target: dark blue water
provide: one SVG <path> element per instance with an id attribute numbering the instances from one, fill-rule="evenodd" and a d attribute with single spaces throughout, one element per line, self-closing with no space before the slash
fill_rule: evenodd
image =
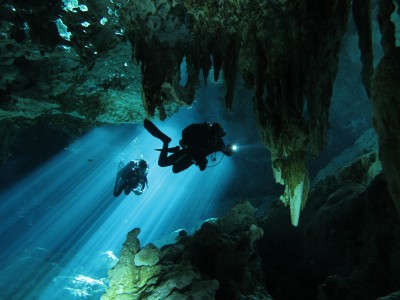
<path id="1" fill-rule="evenodd" d="M 238 143 L 239 151 L 233 157 L 224 157 L 219 154 L 215 163 L 211 162 L 205 171 L 201 173 L 195 165 L 180 174 L 173 174 L 170 168 L 160 168 L 157 163 L 159 153 L 153 149 L 161 147 L 161 142 L 148 134 L 141 125 L 108 126 L 94 129 L 71 144 L 64 145 L 52 138 L 37 136 L 41 142 L 38 150 L 29 149 L 12 159 L 10 164 L 2 167 L 2 181 L 0 197 L 1 237 L 0 264 L 1 268 L 0 299 L 98 299 L 107 285 L 107 271 L 113 265 L 128 232 L 138 226 L 141 230 L 140 239 L 142 244 L 155 243 L 175 230 L 183 228 L 190 232 L 200 224 L 201 220 L 221 215 L 236 201 L 263 197 L 275 188 L 269 166 L 268 152 L 260 142 L 252 111 L 251 94 L 244 90 L 236 93 L 237 100 L 232 112 L 226 112 L 223 102 L 225 91 L 220 82 L 200 88 L 197 94 L 197 100 L 191 109 L 185 109 L 163 122 L 154 122 L 172 138 L 171 147 L 178 143 L 183 128 L 191 123 L 209 121 L 219 121 L 227 131 L 225 143 Z M 131 195 L 115 198 L 112 194 L 118 163 L 143 157 L 150 164 L 148 189 L 140 196 Z M 254 173 L 266 178 L 263 185 L 252 185 L 250 178 Z M 4 176 L 7 170 L 10 177 Z"/>

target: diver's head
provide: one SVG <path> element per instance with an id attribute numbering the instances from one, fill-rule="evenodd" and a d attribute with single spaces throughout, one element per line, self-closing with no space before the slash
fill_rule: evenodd
<path id="1" fill-rule="evenodd" d="M 211 128 L 212 132 L 216 134 L 218 137 L 222 137 L 226 135 L 226 133 L 223 128 L 219 123 L 212 123 Z"/>
<path id="2" fill-rule="evenodd" d="M 139 171 L 142 175 L 146 175 L 148 173 L 149 167 L 148 163 L 145 160 L 141 159 L 138 164 L 138 169 Z"/>

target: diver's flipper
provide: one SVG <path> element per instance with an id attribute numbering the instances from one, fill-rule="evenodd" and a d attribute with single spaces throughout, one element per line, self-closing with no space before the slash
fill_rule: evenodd
<path id="1" fill-rule="evenodd" d="M 117 197 L 121 194 L 125 187 L 125 180 L 122 179 L 120 175 L 120 172 L 118 172 L 117 177 L 115 183 L 113 195 L 116 197 Z"/>
<path id="2" fill-rule="evenodd" d="M 118 173 L 124 166 L 124 164 L 121 160 L 118 165 Z"/>
<path id="3" fill-rule="evenodd" d="M 163 141 L 163 143 L 169 143 L 171 140 L 171 138 L 169 137 L 156 127 L 156 125 L 149 120 L 145 118 L 144 122 L 144 126 L 147 131 L 152 135 L 157 138 Z"/>

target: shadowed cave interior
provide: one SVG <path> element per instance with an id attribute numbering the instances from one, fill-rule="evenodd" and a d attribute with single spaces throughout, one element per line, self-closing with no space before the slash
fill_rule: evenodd
<path id="1" fill-rule="evenodd" d="M 133 1 L 17 1 L 5 0 L 0 13 L 0 74 L 0 214 L 1 220 L 0 299 L 398 299 L 400 295 L 400 95 L 400 1 L 361 0 L 309 1 L 235 1 L 155 0 Z M 224 141 L 239 146 L 230 158 L 219 151 L 203 172 L 195 165 L 178 174 L 157 165 L 161 141 L 150 135 L 143 127 L 144 118 L 149 118 L 172 139 L 171 146 L 178 145 L 183 128 L 193 123 L 219 122 L 227 132 Z M 140 158 L 149 162 L 148 186 L 142 195 L 112 196 L 119 163 Z"/>

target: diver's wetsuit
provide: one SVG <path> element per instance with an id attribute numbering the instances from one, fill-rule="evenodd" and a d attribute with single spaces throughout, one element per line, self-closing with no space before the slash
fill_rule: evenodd
<path id="1" fill-rule="evenodd" d="M 144 126 L 145 128 L 150 134 L 159 139 L 163 142 L 163 146 L 161 150 L 158 162 L 158 165 L 162 167 L 170 166 L 174 164 L 177 160 L 178 159 L 178 155 L 177 151 L 179 150 L 179 146 L 175 147 L 171 149 L 168 146 L 171 140 L 171 138 L 169 137 L 156 127 L 156 125 L 146 118 L 144 121 Z M 168 156 L 169 153 L 173 153 L 172 155 Z"/>
<path id="2" fill-rule="evenodd" d="M 193 159 L 199 167 L 202 172 L 205 169 L 208 161 L 206 157 L 211 154 L 218 151 L 222 151 L 225 146 L 221 136 L 217 135 L 211 128 L 211 125 L 207 123 L 202 123 L 200 124 L 192 124 L 186 127 L 182 132 L 182 138 L 180 142 L 180 145 L 188 150 Z"/>
<path id="3" fill-rule="evenodd" d="M 115 184 L 113 193 L 116 198 L 124 191 L 127 196 L 131 191 L 140 196 L 143 192 L 147 184 L 147 178 L 146 174 L 141 174 L 138 165 L 138 161 L 131 161 L 118 172 Z"/>

